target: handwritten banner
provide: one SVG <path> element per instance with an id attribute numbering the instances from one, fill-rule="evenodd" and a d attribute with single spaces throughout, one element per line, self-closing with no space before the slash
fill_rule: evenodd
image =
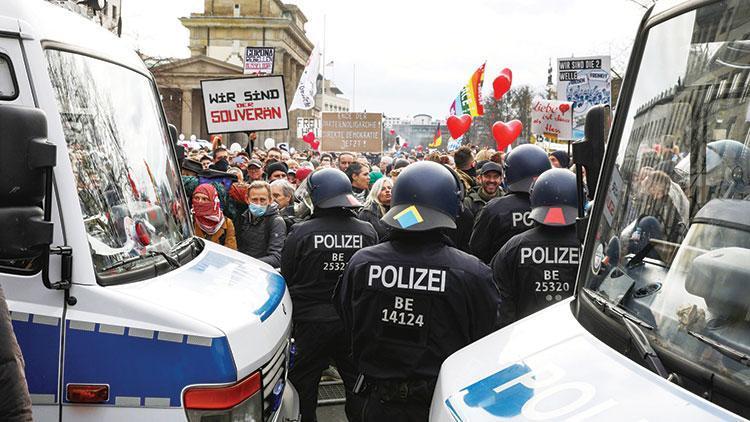
<path id="1" fill-rule="evenodd" d="M 209 134 L 271 130 L 284 130 L 289 129 L 283 77 L 278 76 L 250 77 L 200 81 L 202 90 L 207 130 Z"/>
<path id="2" fill-rule="evenodd" d="M 546 138 L 553 141 L 573 140 L 573 108 L 571 102 L 564 101 L 548 100 L 537 97 L 532 102 L 531 118 L 532 120 L 531 130 L 534 135 L 542 135 Z"/>
<path id="3" fill-rule="evenodd" d="M 382 152 L 382 113 L 337 113 L 323 112 L 322 117 L 322 148 L 327 151 L 368 152 Z"/>

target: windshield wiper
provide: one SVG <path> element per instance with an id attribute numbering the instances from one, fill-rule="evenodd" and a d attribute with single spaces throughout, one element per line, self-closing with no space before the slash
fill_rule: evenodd
<path id="1" fill-rule="evenodd" d="M 181 250 L 188 246 L 196 246 L 196 238 L 192 236 L 188 238 L 181 241 L 176 244 L 171 248 L 169 253 L 172 254 L 179 253 Z"/>
<path id="2" fill-rule="evenodd" d="M 626 311 L 618 305 L 613 304 L 596 292 L 583 287 L 582 291 L 591 299 L 604 308 L 602 310 L 607 310 L 616 315 L 621 319 L 634 345 L 638 351 L 642 359 L 646 361 L 656 374 L 663 378 L 671 380 L 670 374 L 665 368 L 658 355 L 651 345 L 649 341 L 641 327 L 651 330 L 656 328 Z"/>
<path id="3" fill-rule="evenodd" d="M 614 304 L 596 292 L 587 288 L 582 288 L 582 290 L 588 297 L 601 306 L 603 310 L 609 311 L 622 319 L 625 319 L 639 326 L 652 331 L 656 328 L 636 316 L 630 313 L 618 305 Z"/>
<path id="4" fill-rule="evenodd" d="M 688 330 L 688 334 L 694 337 L 700 341 L 711 346 L 716 350 L 722 354 L 746 366 L 750 367 L 750 355 L 745 354 L 731 347 L 716 341 L 703 335 L 690 330 Z"/>
<path id="5" fill-rule="evenodd" d="M 131 264 L 144 259 L 159 256 L 163 257 L 171 266 L 178 269 L 181 265 L 177 260 L 168 254 L 164 252 L 156 251 L 150 251 L 145 254 L 133 257 L 123 260 L 106 267 L 101 270 L 101 272 L 104 272 L 130 264 Z"/>

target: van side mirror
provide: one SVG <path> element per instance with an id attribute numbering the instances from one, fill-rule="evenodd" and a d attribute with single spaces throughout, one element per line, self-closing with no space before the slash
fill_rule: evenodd
<path id="1" fill-rule="evenodd" d="M 593 107 L 587 111 L 584 128 L 584 139 L 572 144 L 573 152 L 573 158 L 577 168 L 581 167 L 585 168 L 586 174 L 586 185 L 588 189 L 588 198 L 593 199 L 604 154 L 605 145 L 607 140 L 608 133 L 609 107 L 604 105 L 598 105 Z"/>
<path id="2" fill-rule="evenodd" d="M 578 208 L 577 231 L 579 240 L 583 242 L 588 221 L 584 211 L 584 205 L 587 199 L 593 199 L 596 189 L 608 134 L 609 120 L 609 107 L 605 105 L 598 105 L 591 108 L 587 113 L 584 128 L 584 140 L 572 143 L 573 159 L 575 163 L 578 189 Z M 588 194 L 584 191 L 584 181 L 587 188 Z"/>
<path id="3" fill-rule="evenodd" d="M 53 225 L 51 221 L 52 171 L 56 163 L 56 146 L 47 141 L 47 123 L 45 113 L 40 109 L 3 104 L 0 108 L 0 178 L 0 220 L 4 223 L 0 235 L 0 258 L 4 261 L 41 259 L 44 285 L 49 288 L 61 288 L 49 282 L 48 276 L 50 248 L 53 238 Z M 69 247 L 57 247 L 54 252 L 67 255 L 63 267 L 69 267 Z"/>
<path id="4" fill-rule="evenodd" d="M 47 126 L 45 113 L 38 109 L 18 106 L 4 105 L 0 107 L 0 176 L 0 220 L 5 223 L 0 231 L 0 259 L 30 259 L 40 256 L 51 243 L 53 234 L 49 211 L 42 207 L 51 192 L 52 169 L 56 159 L 56 147 L 47 141 Z"/>

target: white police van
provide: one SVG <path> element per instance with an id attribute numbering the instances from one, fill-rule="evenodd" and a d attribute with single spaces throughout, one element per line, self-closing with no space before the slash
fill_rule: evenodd
<path id="1" fill-rule="evenodd" d="M 282 277 L 268 266 L 229 249 L 193 237 L 192 224 L 171 137 L 152 76 L 137 55 L 113 35 L 84 18 L 42 0 L 3 0 L 0 4 L 0 254 L 0 283 L 6 294 L 16 337 L 22 349 L 35 420 L 88 421 L 224 421 L 297 421 L 299 413 L 297 393 L 285 377 L 290 358 L 291 300 Z"/>
<path id="2" fill-rule="evenodd" d="M 583 217 L 583 188 L 579 193 L 580 235 L 585 237 L 575 296 L 512 324 L 456 352 L 443 363 L 429 414 L 433 421 L 520 420 L 739 420 L 750 415 L 750 126 L 750 2 L 743 0 L 696 0 L 680 2 L 661 0 L 646 14 L 639 29 L 609 137 L 606 132 L 608 116 L 605 107 L 593 107 L 586 116 L 586 141 L 574 144 L 575 161 L 586 168 L 589 192 L 596 192 L 590 216 Z"/>

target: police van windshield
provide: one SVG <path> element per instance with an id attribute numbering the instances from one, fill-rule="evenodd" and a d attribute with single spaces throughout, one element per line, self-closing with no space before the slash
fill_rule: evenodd
<path id="1" fill-rule="evenodd" d="M 162 119 L 157 97 L 151 81 L 142 74 L 105 61 L 64 51 L 46 50 L 49 72 L 59 106 L 64 131 L 94 265 L 98 274 L 105 271 L 109 274 L 129 271 L 142 265 L 152 265 L 157 257 L 134 261 L 133 265 L 115 266 L 128 258 L 151 255 L 155 252 L 169 252 L 172 247 L 191 236 L 191 226 L 184 202 L 183 188 L 169 146 L 169 137 Z"/>
<path id="2" fill-rule="evenodd" d="M 655 328 L 649 334 L 653 343 L 730 380 L 745 389 L 750 388 L 750 368 L 741 362 L 743 355 L 750 355 L 750 240 L 750 43 L 750 2 L 738 0 L 719 2 L 681 15 L 651 28 L 649 33 L 619 148 L 616 164 L 609 183 L 597 232 L 592 261 L 583 266 L 585 273 L 583 287 L 618 305 Z"/>

